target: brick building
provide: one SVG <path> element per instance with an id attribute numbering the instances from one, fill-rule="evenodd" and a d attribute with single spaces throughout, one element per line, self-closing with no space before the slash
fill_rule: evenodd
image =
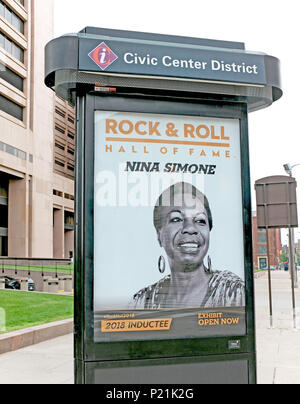
<path id="1" fill-rule="evenodd" d="M 254 212 L 252 217 L 253 231 L 253 244 L 254 254 L 253 252 L 254 268 L 257 269 L 267 269 L 269 265 L 270 267 L 275 269 L 279 269 L 280 261 L 280 255 L 282 247 L 281 244 L 281 233 L 280 229 L 268 229 L 268 236 L 269 252 L 267 249 L 267 233 L 266 229 L 257 229 L 257 219 L 256 212 Z"/>

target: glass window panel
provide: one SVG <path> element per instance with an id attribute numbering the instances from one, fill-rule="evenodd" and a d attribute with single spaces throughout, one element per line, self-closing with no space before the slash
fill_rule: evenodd
<path id="1" fill-rule="evenodd" d="M 0 205 L 0 227 L 4 228 L 8 228 L 8 206 L 2 205 Z"/>
<path id="2" fill-rule="evenodd" d="M 4 17 L 5 19 L 5 7 L 3 2 L 1 0 L 0 3 L 0 16 Z"/>
<path id="3" fill-rule="evenodd" d="M 5 38 L 5 43 L 4 47 L 7 52 L 11 54 L 12 52 L 12 43 L 6 36 Z"/>
<path id="4" fill-rule="evenodd" d="M 11 24 L 12 22 L 12 13 L 8 7 L 5 7 L 5 15 L 4 17 L 7 21 L 8 22 Z"/>
<path id="5" fill-rule="evenodd" d="M 6 145 L 6 152 L 12 155 L 16 155 L 16 149 L 14 147 L 7 144 Z"/>
<path id="6" fill-rule="evenodd" d="M 9 39 L 5 34 L 1 33 L 0 34 L 0 46 L 2 46 L 5 50 L 5 51 L 9 53 L 13 56 L 19 60 L 23 63 L 24 61 L 24 50 L 16 44 Z"/>
<path id="7" fill-rule="evenodd" d="M 266 255 L 267 253 L 267 246 L 265 245 L 259 245 L 258 248 L 258 254 Z"/>
<path id="8" fill-rule="evenodd" d="M 23 107 L 20 106 L 4 97 L 0 95 L 0 110 L 1 110 L 10 115 L 22 121 L 23 121 Z"/>
<path id="9" fill-rule="evenodd" d="M 10 9 L 10 7 L 1 0 L 0 1 L 0 16 L 1 16 L 10 24 L 17 30 L 22 33 L 24 33 L 24 21 L 14 12 Z"/>
<path id="10" fill-rule="evenodd" d="M 259 269 L 263 270 L 266 269 L 267 269 L 267 259 L 265 258 L 260 258 L 259 261 Z"/>
<path id="11" fill-rule="evenodd" d="M 266 234 L 258 234 L 258 243 L 265 243 L 267 242 L 267 238 Z"/>
<path id="12" fill-rule="evenodd" d="M 26 161 L 27 159 L 27 153 L 20 150 L 17 150 L 17 157 L 19 157 L 21 159 Z"/>
<path id="13" fill-rule="evenodd" d="M 0 34 L 0 46 L 3 48 L 5 48 L 5 37 L 1 32 Z"/>
<path id="14" fill-rule="evenodd" d="M 1 78 L 9 83 L 18 89 L 18 90 L 23 91 L 24 84 L 24 80 L 17 74 L 11 70 L 6 66 L 4 66 L 1 62 L 0 64 L 0 78 Z"/>

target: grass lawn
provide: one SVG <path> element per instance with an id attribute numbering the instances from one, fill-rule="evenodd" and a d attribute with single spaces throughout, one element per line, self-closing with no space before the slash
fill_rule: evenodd
<path id="1" fill-rule="evenodd" d="M 26 292 L 6 290 L 0 290 L 0 314 L 5 314 L 5 333 L 9 332 L 57 321 L 67 319 L 73 317 L 73 305 L 74 301 L 73 297 L 67 296 L 42 294 L 33 292 Z M 0 334 L 4 332 L 0 329 Z"/>

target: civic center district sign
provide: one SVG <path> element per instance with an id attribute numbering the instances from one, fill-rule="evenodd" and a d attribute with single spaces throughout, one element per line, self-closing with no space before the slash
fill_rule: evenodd
<path id="1" fill-rule="evenodd" d="M 164 76 L 171 76 L 201 79 L 210 79 L 237 82 L 262 84 L 266 81 L 265 72 L 265 63 L 263 55 L 246 54 L 237 52 L 236 53 L 212 50 L 200 50 L 191 48 L 189 49 L 174 46 L 167 46 L 147 45 L 146 50 L 144 44 L 130 43 L 130 45 L 119 41 L 111 40 L 99 44 L 91 51 L 94 41 L 84 42 L 81 47 L 80 51 L 81 65 L 83 70 L 95 71 L 99 70 L 114 73 L 123 73 Z M 85 58 L 88 53 L 89 58 Z"/>

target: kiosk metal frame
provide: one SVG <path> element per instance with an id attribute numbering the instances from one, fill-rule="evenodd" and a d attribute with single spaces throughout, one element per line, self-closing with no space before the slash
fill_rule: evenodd
<path id="1" fill-rule="evenodd" d="M 77 113 L 76 166 L 76 228 L 75 261 L 75 378 L 77 384 L 122 384 L 133 383 L 144 384 L 171 383 L 175 384 L 226 383 L 256 384 L 255 317 L 253 281 L 252 220 L 248 133 L 248 112 L 268 106 L 281 97 L 278 62 L 275 58 L 263 56 L 261 62 L 265 66 L 264 78 L 257 84 L 238 83 L 228 82 L 194 81 L 192 88 L 189 80 L 174 81 L 168 78 L 142 77 L 135 72 L 132 76 L 106 72 L 102 73 L 83 70 L 90 63 L 83 59 L 80 49 L 92 49 L 92 44 L 122 37 L 129 41 L 134 37 L 140 45 L 143 40 L 165 41 L 176 38 L 178 43 L 196 45 L 198 40 L 185 38 L 97 29 L 86 29 L 77 36 L 63 37 L 50 43 L 46 51 L 46 84 L 66 99 L 76 102 Z M 195 338 L 108 342 L 94 343 L 94 140 L 94 113 L 99 110 L 178 115 L 238 119 L 240 123 L 242 198 L 246 294 L 246 335 L 226 336 L 210 338 Z M 242 58 L 243 44 L 206 42 L 207 46 L 224 46 L 229 55 L 233 49 L 240 48 L 237 52 Z M 109 92 L 109 86 L 114 87 L 114 93 Z M 214 47 L 208 51 L 213 53 Z"/>
<path id="2" fill-rule="evenodd" d="M 77 195 L 83 195 L 77 200 L 76 213 L 77 233 L 76 254 L 78 258 L 76 262 L 76 290 L 81 292 L 77 295 L 75 324 L 76 336 L 76 355 L 77 363 L 83 362 L 89 375 L 92 369 L 116 365 L 113 361 L 109 366 L 107 361 L 124 360 L 129 365 L 137 366 L 139 362 L 133 360 L 145 360 L 167 358 L 173 358 L 170 362 L 176 364 L 179 356 L 179 363 L 189 362 L 191 357 L 196 363 L 195 356 L 201 364 L 203 358 L 210 362 L 220 361 L 243 360 L 248 362 L 248 372 L 249 381 L 255 382 L 256 378 L 255 361 L 255 339 L 253 285 L 251 227 L 251 200 L 248 155 L 247 105 L 220 104 L 221 109 L 216 109 L 214 105 L 203 103 L 187 103 L 171 100 L 166 100 L 161 97 L 153 103 L 153 99 L 144 97 L 129 99 L 125 97 L 88 95 L 78 100 L 78 122 L 85 122 L 85 126 L 80 128 L 77 132 Z M 94 225 L 93 209 L 94 203 L 94 184 L 93 180 L 94 166 L 94 111 L 101 110 L 136 112 L 145 112 L 165 114 L 192 115 L 205 117 L 230 118 L 240 119 L 242 163 L 244 226 L 245 265 L 247 277 L 247 336 L 242 336 L 202 339 L 186 339 L 170 341 L 169 340 L 136 342 L 119 342 L 94 344 L 93 325 L 94 321 L 93 298 L 93 283 L 94 267 L 93 263 L 94 245 L 93 237 Z M 84 381 L 84 372 L 77 372 L 77 380 Z M 231 347 L 230 342 L 239 340 L 239 348 Z M 91 382 L 94 376 L 87 376 L 86 382 Z M 213 368 L 214 380 L 216 380 L 216 370 Z M 158 363 L 167 363 L 164 359 Z M 106 381 L 112 378 L 111 373 Z"/>

